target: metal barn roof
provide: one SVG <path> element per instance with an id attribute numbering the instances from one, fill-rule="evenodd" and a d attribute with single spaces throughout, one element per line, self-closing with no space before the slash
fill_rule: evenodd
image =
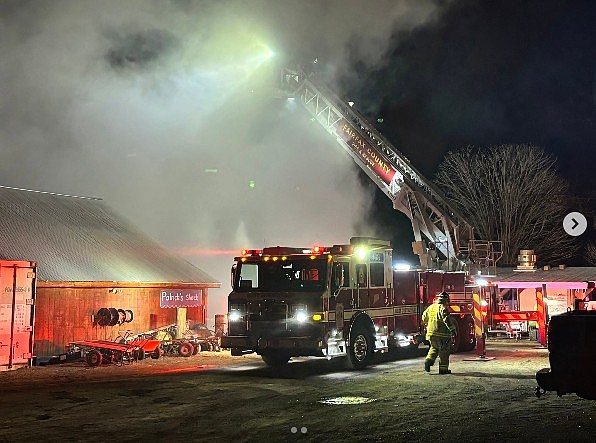
<path id="1" fill-rule="evenodd" d="M 118 215 L 99 199 L 72 196 L 4 187 L 0 186 L 0 259 L 36 261 L 38 265 L 37 277 L 41 280 L 61 282 L 100 282 L 187 283 L 202 283 L 209 287 L 219 287 L 220 283 L 198 268 L 165 249 Z"/>

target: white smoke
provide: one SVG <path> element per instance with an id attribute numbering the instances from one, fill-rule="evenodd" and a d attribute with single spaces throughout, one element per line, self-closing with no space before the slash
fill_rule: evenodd
<path id="1" fill-rule="evenodd" d="M 371 196 L 362 191 L 352 162 L 328 134 L 310 120 L 302 109 L 289 109 L 283 100 L 273 98 L 280 62 L 298 58 L 309 60 L 316 56 L 330 79 L 349 73 L 351 63 L 360 62 L 372 68 L 381 64 L 393 36 L 431 19 L 437 11 L 434 1 L 406 0 L 358 1 L 354 0 L 159 1 L 136 0 L 95 2 L 91 0 L 7 1 L 0 4 L 0 182 L 4 185 L 103 198 L 108 204 L 166 247 L 179 251 L 200 268 L 222 282 L 222 290 L 210 290 L 209 318 L 225 311 L 232 254 L 214 255 L 205 251 L 228 251 L 268 244 L 298 246 L 347 242 L 351 235 L 370 235 L 374 232 L 354 232 L 354 227 L 368 207 Z M 269 48 L 277 53 L 273 59 L 258 58 Z"/>

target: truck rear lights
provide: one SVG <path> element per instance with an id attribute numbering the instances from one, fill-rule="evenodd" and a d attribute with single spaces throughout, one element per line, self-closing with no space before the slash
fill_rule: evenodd
<path id="1" fill-rule="evenodd" d="M 262 252 L 261 250 L 253 249 L 244 249 L 241 251 L 241 255 L 244 256 L 258 256 L 262 254 Z"/>

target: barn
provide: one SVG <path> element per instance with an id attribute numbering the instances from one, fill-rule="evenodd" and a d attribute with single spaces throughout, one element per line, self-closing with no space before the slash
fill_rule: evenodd
<path id="1" fill-rule="evenodd" d="M 64 347 L 71 341 L 89 339 L 114 340 L 121 331 L 143 332 L 170 324 L 205 323 L 209 288 L 217 288 L 222 285 L 206 273 L 161 246 L 113 210 L 101 199 L 27 190 L 0 186 L 0 259 L 33 261 L 37 263 L 33 354 L 41 359 L 64 351 Z"/>

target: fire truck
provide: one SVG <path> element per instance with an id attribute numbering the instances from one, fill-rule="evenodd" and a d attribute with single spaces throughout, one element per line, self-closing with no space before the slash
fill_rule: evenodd
<path id="1" fill-rule="evenodd" d="M 348 356 L 352 366 L 358 370 L 370 363 L 375 352 L 417 348 L 424 339 L 424 329 L 420 319 L 423 311 L 443 289 L 449 291 L 453 298 L 451 308 L 458 325 L 454 345 L 457 350 L 472 350 L 475 345 L 474 325 L 472 317 L 471 290 L 465 286 L 465 274 L 461 272 L 397 270 L 393 268 L 393 252 L 389 241 L 365 237 L 352 237 L 349 244 L 300 248 L 276 246 L 257 250 L 245 250 L 235 260 L 232 270 L 232 291 L 229 296 L 228 335 L 222 338 L 222 346 L 230 349 L 235 356 L 257 352 L 269 366 L 280 366 L 297 356 L 317 356 L 321 357 Z"/>
<path id="2" fill-rule="evenodd" d="M 392 202 L 394 208 L 409 217 L 414 233 L 413 251 L 420 259 L 420 268 L 414 271 L 397 271 L 392 268 L 392 250 L 389 242 L 370 238 L 352 238 L 349 244 L 310 248 L 274 247 L 248 251 L 235 259 L 232 275 L 233 290 L 229 297 L 229 335 L 223 338 L 223 347 L 231 348 L 233 356 L 257 351 L 269 365 L 285 364 L 292 356 L 310 355 L 327 356 L 346 354 L 354 367 L 360 368 L 369 363 L 374 352 L 419 345 L 422 339 L 421 312 L 444 289 L 452 295 L 450 309 L 458 325 L 454 345 L 456 350 L 472 350 L 475 346 L 478 329 L 474 322 L 479 316 L 472 302 L 474 289 L 466 286 L 466 276 L 494 272 L 502 250 L 500 242 L 475 239 L 473 226 L 453 207 L 432 182 L 428 180 L 348 102 L 339 98 L 312 73 L 290 67 L 282 70 L 280 91 L 287 99 L 298 102 L 329 134 Z"/>

